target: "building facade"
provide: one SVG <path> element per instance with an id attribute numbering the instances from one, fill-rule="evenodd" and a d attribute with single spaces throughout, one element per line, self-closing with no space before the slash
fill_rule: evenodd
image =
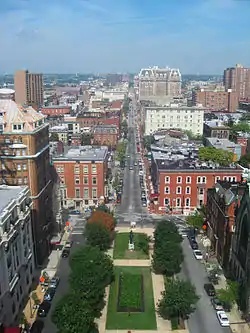
<path id="1" fill-rule="evenodd" d="M 68 126 L 64 125 L 60 125 L 56 126 L 50 127 L 49 132 L 50 134 L 50 138 L 56 136 L 58 137 L 58 141 L 60 141 L 67 145 L 68 143 Z"/>
<path id="2" fill-rule="evenodd" d="M 179 69 L 162 68 L 155 66 L 151 68 L 141 69 L 141 70 L 138 76 L 139 84 L 139 100 L 155 101 L 158 99 L 163 99 L 169 97 L 177 96 L 181 95 L 181 74 Z"/>
<path id="3" fill-rule="evenodd" d="M 234 230 L 236 214 L 242 197 L 246 189 L 246 183 L 242 182 L 235 182 L 231 183 L 226 181 L 220 181 L 215 184 L 214 188 L 208 189 L 207 194 L 206 214 L 207 228 L 207 235 L 211 242 L 211 246 L 221 267 L 227 272 L 229 271 L 229 262 L 231 250 L 231 243 Z"/>
<path id="4" fill-rule="evenodd" d="M 53 159 L 54 166 L 61 180 L 61 191 L 62 203 L 65 208 L 73 208 L 81 210 L 85 207 L 96 205 L 100 199 L 108 196 L 108 189 L 106 185 L 106 179 L 108 171 L 108 147 L 78 146 L 80 147 L 72 147 L 62 156 L 54 156 Z"/>
<path id="5" fill-rule="evenodd" d="M 118 133 L 117 126 L 115 125 L 96 125 L 93 131 L 93 142 L 94 144 L 103 145 L 110 146 L 108 147 L 114 148 L 116 147 L 118 140 Z"/>
<path id="6" fill-rule="evenodd" d="M 204 128 L 203 133 L 205 137 L 212 138 L 225 139 L 229 139 L 230 133 L 230 129 L 229 127 L 224 125 L 217 121 L 212 121 L 208 122 L 205 122 L 204 124 Z"/>
<path id="7" fill-rule="evenodd" d="M 61 105 L 63 106 L 57 105 L 52 105 L 50 106 L 42 107 L 41 110 L 42 114 L 52 117 L 57 117 L 62 116 L 66 114 L 70 114 L 71 110 L 71 107 L 66 105 Z"/>
<path id="8" fill-rule="evenodd" d="M 236 92 L 229 91 L 225 92 L 221 91 L 207 91 L 203 89 L 199 89 L 201 90 L 194 90 L 192 94 L 192 103 L 195 107 L 195 105 L 200 104 L 204 107 L 209 109 L 210 110 L 215 111 L 234 112 L 237 110 L 238 106 L 238 97 L 236 93 Z"/>
<path id="9" fill-rule="evenodd" d="M 180 106 L 176 104 L 173 104 L 169 106 L 150 106 L 144 108 L 145 118 L 144 124 L 145 135 L 149 135 L 161 129 L 180 129 L 186 131 L 191 131 L 195 135 L 203 135 L 203 129 L 204 113 L 205 109 L 201 107 L 194 107 Z"/>
<path id="10" fill-rule="evenodd" d="M 188 215 L 207 203 L 207 189 L 212 187 L 220 180 L 226 180 L 236 182 L 241 180 L 242 172 L 242 168 L 232 167 L 223 167 L 211 166 L 200 163 L 198 167 L 197 161 L 196 161 L 186 159 L 177 161 L 161 160 L 152 160 L 151 175 L 154 186 L 157 191 L 158 202 L 157 203 L 157 208 L 159 212 L 173 214 L 181 214 Z"/>
<path id="11" fill-rule="evenodd" d="M 0 100 L 0 111 L 3 121 L 3 130 L 0 136 L 0 170 L 1 176 L 0 183 L 8 185 L 28 185 L 31 191 L 31 197 L 33 201 L 32 215 L 36 262 L 40 266 L 49 255 L 49 246 L 53 223 L 52 206 L 52 185 L 51 170 L 49 152 L 49 125 L 45 123 L 45 117 L 37 112 L 32 107 L 17 105 L 14 101 L 8 100 Z"/>
<path id="12" fill-rule="evenodd" d="M 11 186 L 1 185 L 0 188 L 0 273 L 0 323 L 9 326 L 15 322 L 20 312 L 20 309 L 24 307 L 28 295 L 31 290 L 35 269 L 32 232 L 31 214 L 32 202 L 30 198 L 30 192 L 27 186 Z"/>
<path id="13" fill-rule="evenodd" d="M 42 106 L 44 102 L 43 93 L 44 92 L 43 87 L 43 74 L 38 74 L 30 73 L 26 70 L 20 70 L 15 73 L 14 77 L 15 95 L 15 100 L 17 104 L 26 105 L 30 105 L 37 109 Z"/>
<path id="14" fill-rule="evenodd" d="M 237 94 L 239 100 L 243 99 L 250 98 L 250 69 L 246 68 L 239 64 L 238 64 L 234 67 L 225 69 L 224 72 L 224 79 L 223 77 L 224 84 L 226 91 L 230 89 Z"/>

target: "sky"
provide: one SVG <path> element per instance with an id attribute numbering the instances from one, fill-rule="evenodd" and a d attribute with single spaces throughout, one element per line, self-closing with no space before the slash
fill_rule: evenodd
<path id="1" fill-rule="evenodd" d="M 224 68 L 234 66 L 237 62 L 250 67 L 250 0 L 94 0 L 2 0 L 0 8 L 0 73 L 12 73 L 18 69 L 27 69 L 34 72 L 53 73 L 80 73 L 137 72 L 142 68 L 155 65 L 179 68 L 183 74 L 222 74 Z"/>

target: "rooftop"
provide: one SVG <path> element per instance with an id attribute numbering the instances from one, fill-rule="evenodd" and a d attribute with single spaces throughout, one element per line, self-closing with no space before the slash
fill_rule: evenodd
<path id="1" fill-rule="evenodd" d="M 27 186 L 14 186 L 0 185 L 0 213 L 1 215 L 3 211 L 10 202 L 18 198 L 18 197 L 23 191 L 27 189 Z"/>
<path id="2" fill-rule="evenodd" d="M 173 103 L 175 104 L 161 105 L 152 105 L 144 107 L 146 111 L 149 110 L 154 110 L 159 111 L 163 109 L 167 109 L 167 110 L 171 109 L 176 110 L 176 109 L 181 110 L 194 111 L 198 110 L 201 111 L 205 111 L 208 109 L 199 105 L 195 106 L 188 106 L 178 103 Z"/>
<path id="3" fill-rule="evenodd" d="M 75 147 L 69 147 L 68 151 L 65 151 L 65 153 L 55 157 L 53 157 L 54 161 L 100 161 L 100 162 L 104 161 L 108 153 L 108 147 L 106 146 L 95 147 L 93 146 L 79 146 Z"/>
<path id="4" fill-rule="evenodd" d="M 59 108 L 63 109 L 61 108 L 65 109 L 63 108 L 67 109 L 72 107 L 68 105 L 50 105 L 48 106 L 43 106 L 42 109 L 61 109 Z"/>
<path id="5" fill-rule="evenodd" d="M 0 91 L 1 96 L 2 94 L 5 95 L 14 94 L 15 92 L 15 90 L 7 88 L 1 88 Z"/>
<path id="6" fill-rule="evenodd" d="M 219 127 L 221 129 L 229 129 L 227 130 L 231 129 L 227 126 L 225 125 L 224 124 L 222 121 L 218 120 L 210 120 L 212 121 L 207 121 L 203 124 L 206 125 L 211 128 L 217 128 Z"/>
<path id="7" fill-rule="evenodd" d="M 94 132 L 96 134 L 105 134 L 107 133 L 112 134 L 116 134 L 117 132 L 117 126 L 115 125 L 97 125 L 96 127 L 95 125 Z"/>
<path id="8" fill-rule="evenodd" d="M 49 131 L 52 132 L 68 132 L 68 126 L 66 125 L 59 125 L 51 127 Z"/>
<path id="9" fill-rule="evenodd" d="M 214 147 L 218 149 L 225 149 L 229 148 L 236 147 L 240 146 L 240 144 L 236 144 L 233 142 L 227 139 L 210 138 L 206 138 L 207 141 Z"/>

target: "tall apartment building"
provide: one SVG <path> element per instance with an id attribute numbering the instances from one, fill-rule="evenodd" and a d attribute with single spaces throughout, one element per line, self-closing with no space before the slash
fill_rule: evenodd
<path id="1" fill-rule="evenodd" d="M 209 91 L 202 89 L 196 90 L 198 89 L 192 91 L 192 105 L 195 105 L 200 104 L 204 107 L 210 109 L 212 112 L 213 110 L 217 111 L 221 110 L 222 111 L 234 112 L 237 110 L 238 106 L 238 98 L 237 93 L 230 90 L 226 92 L 224 91 Z"/>
<path id="2" fill-rule="evenodd" d="M 43 96 L 43 76 L 42 74 L 38 74 L 30 73 L 26 70 L 20 70 L 15 72 L 14 79 L 15 95 L 15 99 L 16 103 L 24 105 L 31 105 L 36 109 L 42 106 L 43 106 L 44 101 Z"/>
<path id="3" fill-rule="evenodd" d="M 32 201 L 30 198 L 30 189 L 26 186 L 11 186 L 1 185 L 0 188 L 0 273 L 0 325 L 10 326 L 15 321 L 20 312 L 20 307 L 22 307 L 30 291 L 35 270 L 34 260 L 32 231 L 31 222 L 31 215 Z"/>
<path id="4" fill-rule="evenodd" d="M 152 106 L 144 108 L 145 116 L 145 135 L 149 135 L 155 132 L 160 129 L 180 129 L 186 131 L 191 131 L 195 135 L 203 135 L 204 108 L 199 106 L 191 107 L 184 106 L 180 106 L 176 104 L 172 104 L 169 106 Z"/>
<path id="5" fill-rule="evenodd" d="M 0 100 L 0 119 L 1 123 L 0 144 L 0 183 L 8 185 L 28 185 L 30 189 L 33 202 L 32 216 L 33 224 L 33 232 L 35 248 L 36 261 L 39 266 L 49 254 L 50 237 L 53 219 L 52 204 L 52 197 L 53 183 L 50 168 L 51 168 L 49 154 L 49 125 L 45 123 L 45 116 L 36 112 L 31 106 L 22 106 L 17 104 L 11 100 Z"/>
<path id="6" fill-rule="evenodd" d="M 180 96 L 181 92 L 181 74 L 179 69 L 162 68 L 155 66 L 154 67 L 145 69 L 141 69 L 141 70 L 138 76 L 139 86 L 139 99 L 142 100 L 157 101 L 158 99 L 163 100 L 167 98 L 175 97 L 176 96 Z"/>
<path id="7" fill-rule="evenodd" d="M 230 89 L 237 94 L 239 100 L 240 99 L 250 98 L 250 68 L 246 68 L 239 64 L 238 64 L 234 67 L 225 69 L 224 72 L 224 77 L 223 79 L 226 92 L 229 88 Z"/>

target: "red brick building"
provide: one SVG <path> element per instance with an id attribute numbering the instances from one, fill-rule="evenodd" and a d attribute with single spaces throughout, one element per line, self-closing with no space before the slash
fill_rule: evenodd
<path id="1" fill-rule="evenodd" d="M 110 147 L 114 148 L 116 147 L 119 135 L 118 130 L 116 125 L 98 125 L 94 128 L 93 133 L 93 141 L 95 144 L 104 145 L 110 146 Z"/>
<path id="2" fill-rule="evenodd" d="M 207 198 L 207 189 L 212 188 L 217 181 L 221 180 L 236 181 L 240 181 L 242 176 L 242 167 L 237 167 L 233 168 L 227 167 L 197 167 L 196 165 L 197 161 L 185 159 L 183 160 L 173 161 L 161 159 L 157 159 L 152 161 L 151 171 L 152 179 L 155 189 L 158 189 L 158 201 L 155 209 L 159 212 L 171 214 L 182 214 L 187 215 L 193 212 L 204 204 L 206 204 Z"/>
<path id="3" fill-rule="evenodd" d="M 105 184 L 108 168 L 108 147 L 95 147 L 81 146 L 79 147 L 71 147 L 63 156 L 55 157 L 53 159 L 54 165 L 61 180 L 61 185 L 62 203 L 64 207 L 74 208 L 80 210 L 84 207 L 94 205 L 98 203 L 100 199 L 107 197 L 108 193 Z"/>
<path id="4" fill-rule="evenodd" d="M 102 124 L 105 125 L 114 125 L 116 126 L 118 131 L 118 135 L 120 135 L 120 117 L 118 116 L 111 116 L 113 117 L 108 117 L 104 118 Z"/>
<path id="5" fill-rule="evenodd" d="M 70 114 L 71 110 L 71 108 L 70 106 L 62 105 L 63 106 L 58 105 L 54 105 L 52 106 L 42 107 L 41 110 L 42 114 L 50 116 L 62 116 L 66 114 Z"/>
<path id="6" fill-rule="evenodd" d="M 103 113 L 95 113 L 97 114 L 93 116 L 87 115 L 79 115 L 79 117 L 77 117 L 77 122 L 80 123 L 80 128 L 89 127 L 93 128 L 94 126 L 102 124 L 102 119 L 103 119 L 101 115 Z"/>

